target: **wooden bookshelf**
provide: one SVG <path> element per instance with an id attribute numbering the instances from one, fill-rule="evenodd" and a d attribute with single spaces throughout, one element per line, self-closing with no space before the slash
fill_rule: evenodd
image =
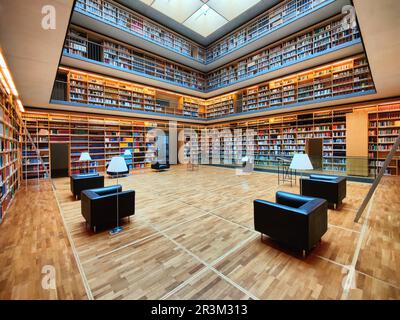
<path id="1" fill-rule="evenodd" d="M 326 108 L 312 112 L 308 111 L 281 114 L 277 116 L 261 117 L 255 119 L 221 123 L 207 126 L 208 130 L 215 129 L 220 130 L 220 142 L 216 147 L 211 144 L 213 138 L 209 136 L 201 138 L 201 148 L 208 148 L 210 163 L 216 154 L 220 156 L 222 164 L 241 165 L 241 157 L 245 155 L 246 149 L 254 148 L 254 163 L 257 168 L 276 168 L 280 158 L 291 158 L 294 153 L 306 152 L 307 139 L 322 139 L 322 161 L 320 171 L 327 172 L 349 174 L 375 176 L 378 170 L 382 165 L 399 133 L 400 127 L 400 104 L 396 102 L 382 104 L 358 105 L 346 107 Z M 353 137 L 348 137 L 347 122 L 347 117 L 360 112 L 367 112 L 369 119 L 368 135 L 369 139 L 368 143 L 369 153 L 362 159 L 355 159 L 354 163 L 347 163 L 354 160 L 346 148 L 347 139 L 355 138 L 352 131 Z M 246 143 L 246 136 L 242 135 L 242 144 L 233 145 L 235 129 L 241 129 L 244 133 L 248 128 L 255 131 L 254 144 Z M 400 175 L 400 148 L 385 174 L 390 175 Z M 369 171 L 360 166 L 369 161 Z M 227 163 L 223 163 L 227 156 L 232 160 Z M 349 171 L 349 164 L 355 166 Z"/>
<path id="2" fill-rule="evenodd" d="M 160 128 L 164 129 L 168 126 L 165 122 L 123 118 L 103 117 L 88 115 L 81 115 L 70 113 L 25 112 L 23 116 L 23 120 L 37 145 L 40 153 L 51 172 L 50 157 L 50 143 L 67 143 L 69 147 L 69 174 L 80 173 L 84 168 L 78 160 L 82 152 L 89 152 L 92 159 L 89 165 L 89 172 L 105 172 L 106 166 L 113 156 L 124 155 L 125 150 L 129 149 L 133 155 L 130 159 L 124 156 L 132 169 L 148 168 L 156 156 L 153 138 L 146 135 L 154 128 Z M 25 146 L 24 153 L 25 164 L 23 168 L 23 179 L 42 178 L 47 178 L 44 168 L 39 163 L 38 157 L 30 148 L 29 142 L 25 135 L 23 145 Z"/>
<path id="3" fill-rule="evenodd" d="M 369 168 L 371 174 L 377 173 L 377 169 L 381 168 L 397 137 L 398 137 L 400 130 L 400 103 L 394 103 L 396 104 L 382 105 L 378 105 L 375 110 L 370 110 L 368 117 L 369 122 L 368 127 L 368 142 Z M 400 148 L 395 154 L 395 158 L 391 162 L 385 173 L 388 175 L 400 175 Z"/>
<path id="4" fill-rule="evenodd" d="M 21 149 L 20 136 L 21 124 L 19 112 L 17 109 L 16 101 L 8 92 L 1 82 L 0 84 L 0 142 L 1 144 L 0 155 L 0 223 L 1 223 L 13 199 L 16 192 L 20 185 L 21 163 Z"/>
<path id="5" fill-rule="evenodd" d="M 303 103 L 311 103 L 318 100 L 325 99 L 330 99 L 351 94 L 355 94 L 375 90 L 369 68 L 366 59 L 365 55 L 359 55 L 354 57 L 336 62 L 332 64 L 326 65 L 282 78 L 269 81 L 257 86 L 243 90 L 242 103 L 242 107 L 241 112 L 245 112 L 272 107 L 283 107 L 294 104 Z"/>
<path id="6" fill-rule="evenodd" d="M 132 11 L 112 1 L 106 0 L 77 0 L 74 10 L 83 14 L 91 16 L 108 23 L 120 29 L 133 34 L 144 39 L 154 42 L 161 46 L 185 56 L 189 57 L 203 63 L 205 62 L 206 55 L 205 48 L 186 38 Z"/>
<path id="7" fill-rule="evenodd" d="M 104 36 L 97 34 L 76 26 L 70 26 L 64 48 L 65 53 L 83 57 L 91 60 L 103 62 L 113 67 L 120 68 L 133 72 L 153 77 L 185 87 L 202 91 L 207 91 L 230 85 L 239 81 L 281 68 L 306 58 L 310 58 L 347 43 L 351 43 L 360 38 L 358 27 L 344 31 L 341 22 L 344 15 L 340 15 L 335 18 L 316 25 L 303 31 L 296 35 L 271 45 L 247 56 L 206 74 L 149 53 L 131 46 L 123 44 Z M 92 50 L 87 50 L 90 44 Z"/>
<path id="8" fill-rule="evenodd" d="M 356 56 L 290 75 L 283 78 L 274 79 L 249 88 L 205 100 L 164 91 L 98 75 L 65 68 L 59 68 L 59 76 L 63 74 L 67 81 L 65 89 L 66 93 L 53 95 L 66 97 L 66 101 L 83 105 L 104 107 L 108 109 L 117 109 L 123 111 L 140 111 L 179 115 L 194 118 L 216 118 L 244 112 L 248 112 L 273 108 L 283 108 L 292 106 L 342 98 L 349 96 L 375 93 L 375 88 L 365 55 L 361 54 Z M 177 98 L 173 102 L 170 98 L 164 105 L 157 97 L 162 97 L 166 95 L 173 95 Z M 180 108 L 177 107 L 175 102 L 181 98 Z"/>
<path id="9" fill-rule="evenodd" d="M 287 38 L 274 43 L 266 47 L 207 74 L 207 90 L 223 87 L 250 77 L 254 77 L 263 73 L 281 68 L 306 58 L 310 58 L 341 46 L 347 43 L 352 43 L 361 37 L 357 26 L 353 29 L 343 30 L 342 23 L 343 14 L 334 18 L 306 29 L 293 36 Z"/>
<path id="10" fill-rule="evenodd" d="M 218 41 L 207 47 L 207 63 L 213 62 L 226 54 L 238 49 L 255 40 L 278 29 L 284 24 L 288 23 L 295 20 L 300 16 L 316 10 L 321 6 L 330 1 L 328 0 L 288 0 L 281 2 L 252 20 L 235 30 Z"/>
<path id="11" fill-rule="evenodd" d="M 199 117 L 203 118 L 205 113 L 205 100 L 203 99 L 199 99 L 187 97 L 183 97 L 182 100 L 183 115 L 186 116 L 191 117 L 195 117 L 195 118 Z"/>
<path id="12" fill-rule="evenodd" d="M 76 103 L 89 104 L 113 108 L 118 108 L 132 110 L 139 110 L 153 112 L 163 112 L 162 107 L 156 101 L 155 94 L 155 90 L 149 88 L 137 86 L 127 82 L 124 82 L 85 73 L 71 71 L 67 73 L 67 89 L 69 100 Z"/>
<path id="13" fill-rule="evenodd" d="M 67 54 L 105 63 L 112 67 L 121 68 L 129 72 L 133 72 L 156 78 L 185 87 L 198 90 L 205 90 L 205 74 L 185 66 L 146 52 L 135 47 L 120 43 L 117 41 L 109 38 L 76 26 L 70 26 L 64 46 L 64 52 Z"/>
<path id="14" fill-rule="evenodd" d="M 183 153 L 188 148 L 192 151 L 191 160 L 196 159 L 200 162 L 206 153 L 210 162 L 220 157 L 222 165 L 229 158 L 228 164 L 238 165 L 247 150 L 254 150 L 254 162 L 257 168 L 276 168 L 280 157 L 291 158 L 295 152 L 306 152 L 307 139 L 322 139 L 322 148 L 321 171 L 346 174 L 348 170 L 348 162 L 351 156 L 347 149 L 348 136 L 347 117 L 358 112 L 368 112 L 368 133 L 369 137 L 368 148 L 369 174 L 374 177 L 376 169 L 380 167 L 388 153 L 400 126 L 400 103 L 394 102 L 383 104 L 360 104 L 338 107 L 327 107 L 311 111 L 292 112 L 273 116 L 207 125 L 196 125 L 188 123 L 178 123 L 178 130 L 184 130 L 184 137 Z M 22 116 L 29 130 L 37 144 L 43 159 L 47 162 L 50 157 L 49 150 L 49 143 L 68 143 L 70 150 L 70 173 L 80 172 L 82 166 L 78 161 L 81 152 L 89 152 L 93 160 L 90 166 L 90 171 L 104 172 L 107 163 L 114 155 L 122 155 L 127 148 L 132 151 L 132 159 L 127 159 L 134 169 L 148 167 L 150 159 L 154 159 L 157 155 L 154 136 L 148 134 L 152 128 L 160 128 L 168 132 L 168 123 L 161 121 L 154 121 L 117 117 L 107 117 L 56 112 L 49 113 L 28 111 Z M 33 163 L 35 170 L 23 168 L 24 177 L 33 178 L 44 178 L 46 173 Z M 400 149 L 386 173 L 390 175 L 400 175 Z M 235 133 L 236 129 L 242 129 L 243 133 L 248 129 L 254 130 L 254 143 L 250 143 L 245 134 L 236 138 Z M 35 158 L 35 154 L 29 154 L 24 148 L 24 159 Z M 205 136 L 202 129 L 208 129 Z M 219 143 L 213 144 L 216 139 Z"/>
<path id="15" fill-rule="evenodd" d="M 209 118 L 213 118 L 221 116 L 225 116 L 236 112 L 235 106 L 235 102 L 236 98 L 235 94 L 229 94 L 227 95 L 226 95 L 210 99 L 205 101 L 206 109 L 206 117 Z"/>

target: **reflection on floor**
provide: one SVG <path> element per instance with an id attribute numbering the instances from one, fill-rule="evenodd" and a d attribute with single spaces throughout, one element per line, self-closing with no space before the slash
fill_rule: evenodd
<path id="1" fill-rule="evenodd" d="M 298 193 L 298 186 L 278 185 L 276 174 L 260 172 L 239 176 L 233 169 L 202 166 L 198 170 L 187 171 L 185 167 L 174 167 L 169 171 L 160 173 L 143 171 L 118 180 L 124 189 L 134 189 L 136 193 L 136 215 L 124 223 L 124 231 L 111 237 L 107 232 L 94 234 L 86 230 L 80 211 L 80 201 L 74 201 L 69 189 L 69 180 L 65 178 L 55 179 L 56 195 L 79 259 L 78 264 L 82 266 L 83 280 L 89 289 L 89 298 L 102 299 L 400 299 L 400 239 L 399 235 L 400 179 L 385 177 L 360 223 L 353 223 L 356 212 L 370 185 L 348 181 L 348 194 L 341 209 L 336 211 L 329 210 L 329 229 L 320 246 L 304 259 L 295 253 L 281 247 L 266 237 L 261 242 L 260 235 L 253 230 L 253 199 L 273 200 L 276 191 L 281 190 Z M 82 285 L 68 288 L 75 292 L 63 296 L 59 294 L 48 298 L 78 297 L 82 291 Z M 18 215 L 41 215 L 40 208 L 34 205 L 32 213 L 22 212 Z M 38 233 L 31 237 L 32 245 L 41 240 Z M 117 180 L 106 178 L 106 185 L 116 184 Z M 0 286 L 7 285 L 7 280 L 2 276 Z M 0 236 L 0 244 L 3 248 L 4 236 Z M 10 211 L 9 221 L 16 218 Z M 9 229 L 18 229 L 9 222 Z M 65 245 L 65 237 L 58 240 Z M 49 218 L 42 221 L 45 227 Z"/>

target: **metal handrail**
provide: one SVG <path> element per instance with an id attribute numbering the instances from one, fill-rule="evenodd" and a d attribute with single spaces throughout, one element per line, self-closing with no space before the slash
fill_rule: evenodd
<path id="1" fill-rule="evenodd" d="M 395 142 L 392 147 L 392 148 L 387 157 L 377 176 L 367 194 L 358 210 L 354 222 L 358 222 L 361 216 L 370 200 L 382 178 L 386 170 L 393 158 L 397 150 L 400 146 L 400 133 Z"/>

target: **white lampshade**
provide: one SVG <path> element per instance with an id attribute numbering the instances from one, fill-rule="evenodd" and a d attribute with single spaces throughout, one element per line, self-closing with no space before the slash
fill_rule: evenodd
<path id="1" fill-rule="evenodd" d="M 294 155 L 290 165 L 290 169 L 299 170 L 311 170 L 314 168 L 313 167 L 307 154 L 298 153 Z"/>
<path id="2" fill-rule="evenodd" d="M 107 168 L 107 172 L 114 173 L 121 173 L 129 171 L 124 158 L 120 156 L 116 156 L 112 158 L 108 167 Z"/>
<path id="3" fill-rule="evenodd" d="M 92 160 L 90 154 L 87 152 L 82 152 L 80 156 L 79 161 L 88 161 Z"/>
<path id="4" fill-rule="evenodd" d="M 132 154 L 132 153 L 130 149 L 126 149 L 124 152 L 124 156 L 131 156 Z"/>

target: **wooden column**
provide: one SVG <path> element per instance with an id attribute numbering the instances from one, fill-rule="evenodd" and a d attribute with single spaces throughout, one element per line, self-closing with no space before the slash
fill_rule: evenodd
<path id="1" fill-rule="evenodd" d="M 346 154 L 347 158 L 346 165 L 347 175 L 363 176 L 369 176 L 368 163 L 368 112 L 365 110 L 356 110 L 352 113 L 346 114 Z"/>

